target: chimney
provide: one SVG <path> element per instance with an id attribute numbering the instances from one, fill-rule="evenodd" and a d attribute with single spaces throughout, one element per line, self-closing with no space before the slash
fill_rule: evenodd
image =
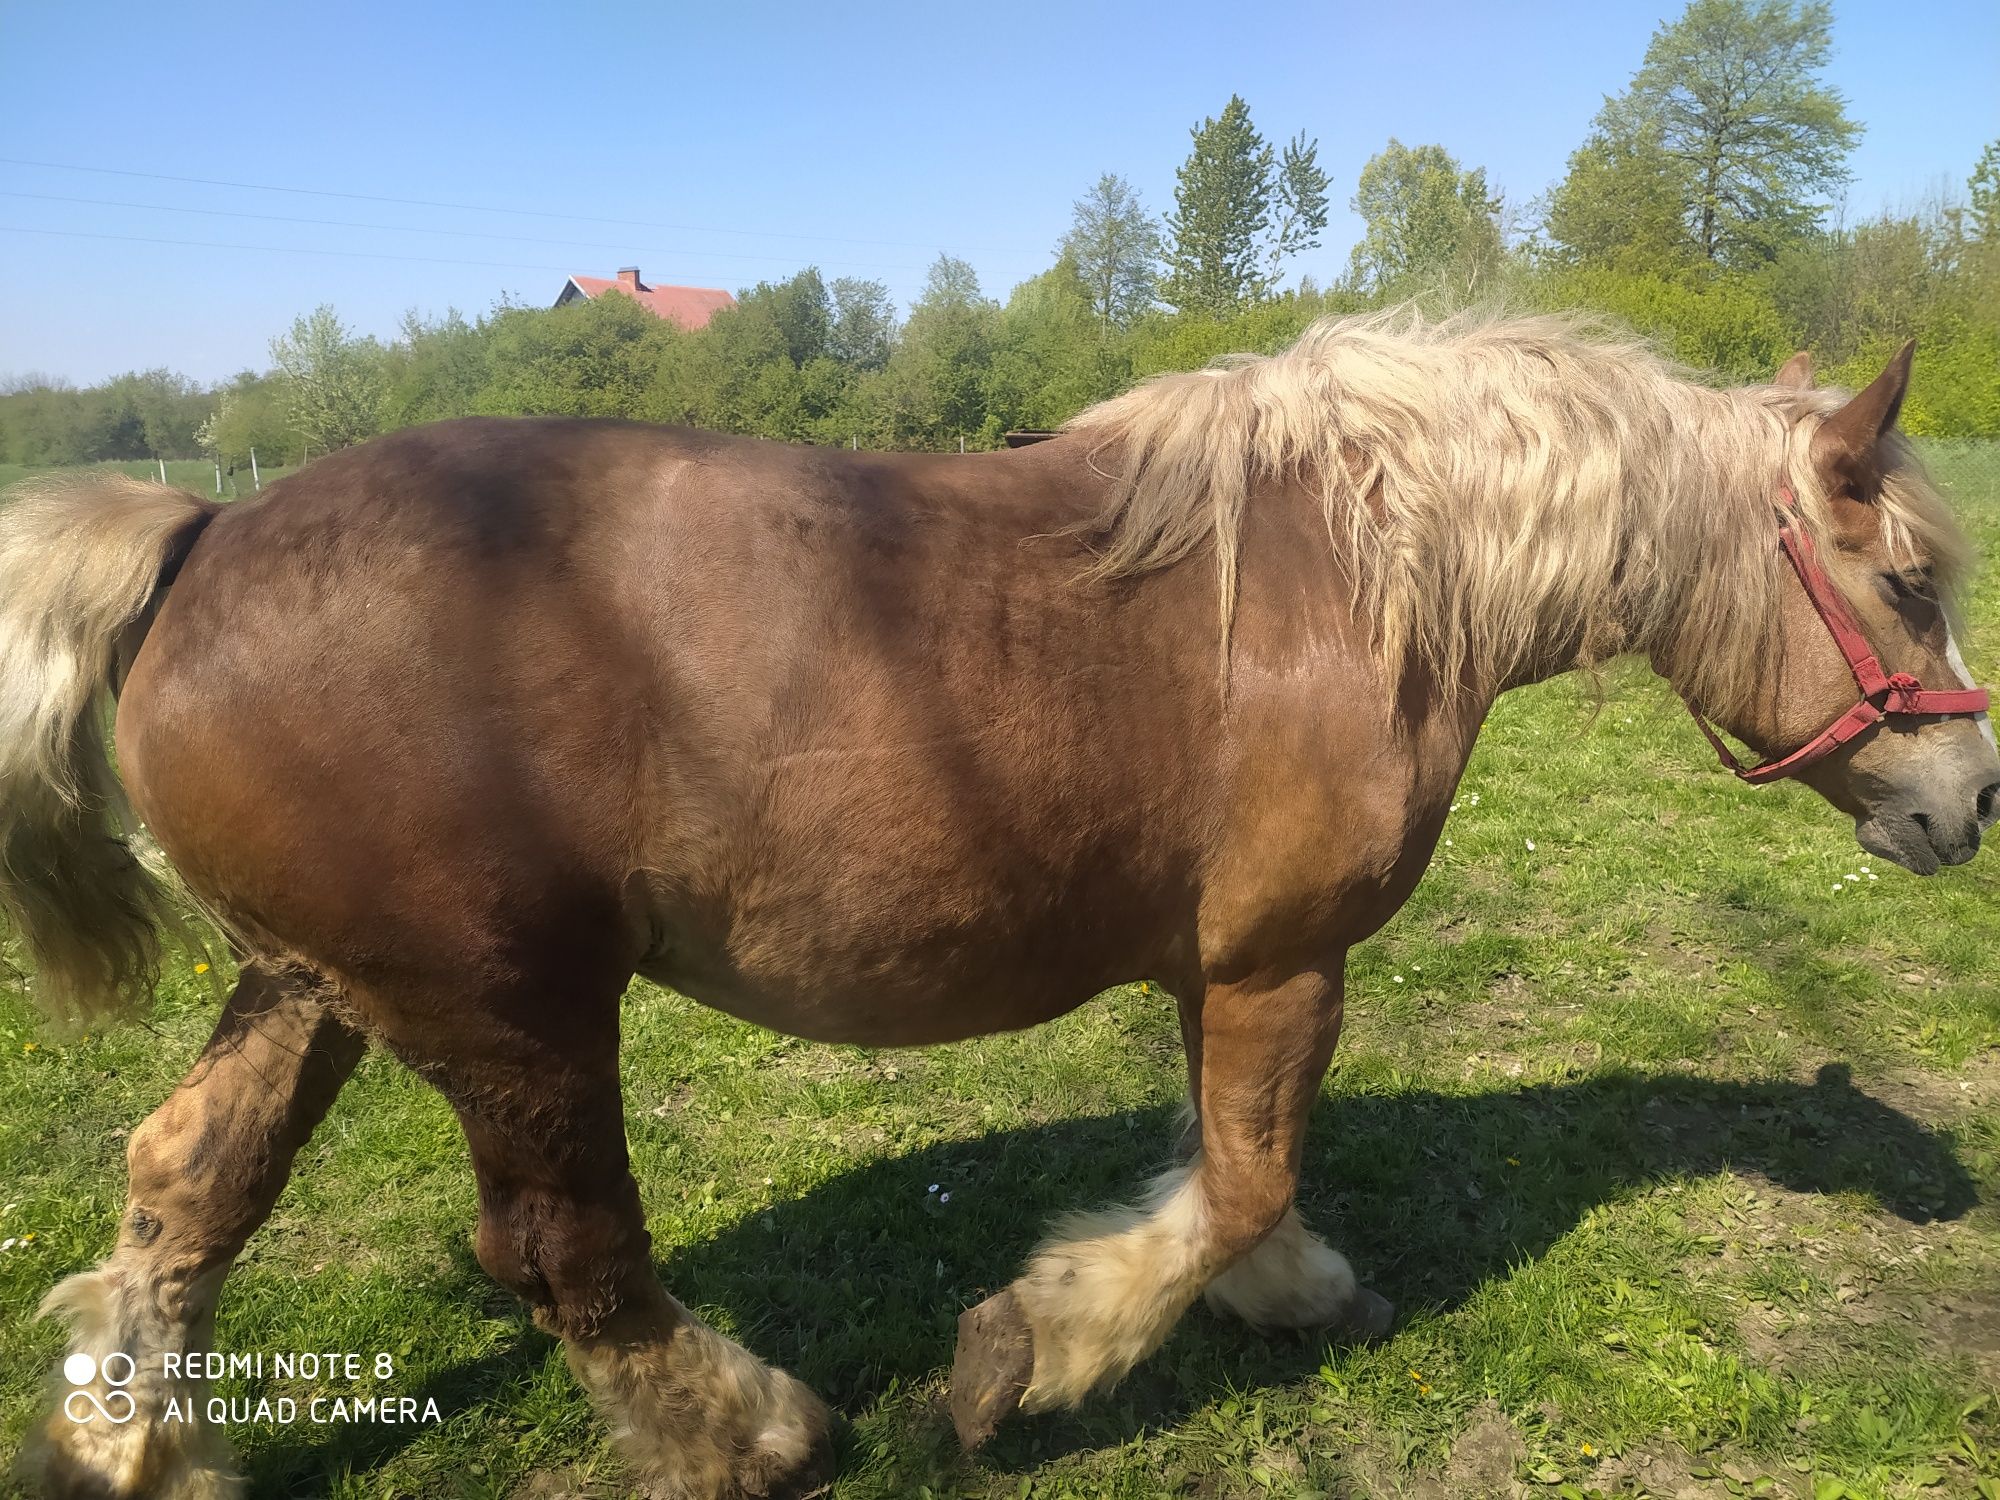
<path id="1" fill-rule="evenodd" d="M 646 290 L 640 280 L 639 269 L 635 266 L 619 268 L 617 279 L 620 285 L 632 292 L 637 292 Z"/>

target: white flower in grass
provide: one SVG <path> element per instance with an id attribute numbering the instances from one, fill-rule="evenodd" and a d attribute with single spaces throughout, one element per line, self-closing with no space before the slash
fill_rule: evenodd
<path id="1" fill-rule="evenodd" d="M 1536 844 L 1532 838 L 1528 838 L 1524 840 L 1526 848 L 1530 853 L 1536 851 Z"/>
<path id="2" fill-rule="evenodd" d="M 947 1191 L 939 1194 L 939 1201 L 940 1205 L 949 1203 L 951 1196 L 951 1192 Z"/>

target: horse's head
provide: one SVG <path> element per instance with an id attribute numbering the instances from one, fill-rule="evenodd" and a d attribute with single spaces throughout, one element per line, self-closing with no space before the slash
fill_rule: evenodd
<path id="1" fill-rule="evenodd" d="M 1783 579 L 1777 641 L 1769 643 L 1766 687 L 1728 717 L 1731 731 L 1778 762 L 1797 755 L 1792 768 L 1768 767 L 1774 773 L 1795 775 L 1854 819 L 1862 847 L 1921 875 L 1974 857 L 1983 831 L 2000 815 L 2000 760 L 1990 726 L 1953 638 L 1948 590 L 1954 573 L 1944 539 L 1924 540 L 1924 527 L 1907 524 L 1914 505 L 1938 513 L 1926 479 L 1895 423 L 1906 390 L 1914 345 L 1906 345 L 1873 384 L 1843 404 L 1802 408 L 1790 479 L 1801 506 L 1812 506 L 1820 545 L 1804 540 Z M 1785 364 L 1776 384 L 1802 390 L 1810 385 L 1810 360 L 1803 353 Z M 1870 686 L 1874 705 L 1888 713 L 1870 721 Z M 1856 720 L 1828 734 L 1852 710 Z"/>

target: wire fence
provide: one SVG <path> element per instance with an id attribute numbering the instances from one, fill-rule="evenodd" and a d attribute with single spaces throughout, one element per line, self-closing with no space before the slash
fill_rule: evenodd
<path id="1" fill-rule="evenodd" d="M 1920 438 L 1915 445 L 1933 476 L 1961 506 L 2000 504 L 2000 438 Z"/>

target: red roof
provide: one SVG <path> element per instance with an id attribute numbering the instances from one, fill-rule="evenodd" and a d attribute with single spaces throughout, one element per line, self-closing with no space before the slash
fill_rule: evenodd
<path id="1" fill-rule="evenodd" d="M 625 271 L 614 279 L 575 275 L 569 277 L 569 284 L 585 297 L 594 298 L 608 291 L 616 291 L 629 296 L 657 315 L 690 330 L 702 329 L 718 310 L 734 305 L 736 299 L 727 290 L 701 287 L 649 285 L 642 282 L 635 271 Z M 566 285 L 564 294 L 557 302 L 568 300 L 569 289 Z"/>

